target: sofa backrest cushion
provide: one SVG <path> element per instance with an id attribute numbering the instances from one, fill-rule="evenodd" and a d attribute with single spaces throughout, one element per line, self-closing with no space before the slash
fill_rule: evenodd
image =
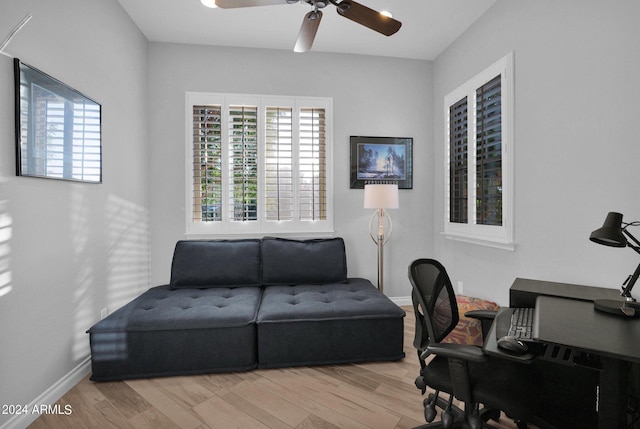
<path id="1" fill-rule="evenodd" d="M 246 239 L 244 240 L 188 240 L 178 241 L 175 248 L 172 264 L 170 285 L 172 289 L 187 288 L 232 287 L 260 286 L 260 239 Z"/>
<path id="2" fill-rule="evenodd" d="M 266 285 L 276 285 L 319 284 L 347 282 L 347 268 L 344 242 L 342 238 L 301 240 L 295 240 L 276 238 L 263 238 L 262 243 L 262 282 Z"/>

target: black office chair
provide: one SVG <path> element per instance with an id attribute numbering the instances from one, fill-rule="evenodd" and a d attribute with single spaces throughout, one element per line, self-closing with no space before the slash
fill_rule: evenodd
<path id="1" fill-rule="evenodd" d="M 416 385 L 424 394 L 428 386 L 434 390 L 424 401 L 426 425 L 421 427 L 436 428 L 469 427 L 473 429 L 488 427 L 487 421 L 498 419 L 501 411 L 514 420 L 519 429 L 527 428 L 526 422 L 531 420 L 535 414 L 538 396 L 533 365 L 487 356 L 479 346 L 440 343 L 457 325 L 459 318 L 455 296 L 449 276 L 442 264 L 432 259 L 418 259 L 409 265 L 409 277 L 413 288 L 412 298 L 416 320 L 416 325 L 414 345 L 417 350 L 421 366 L 420 376 L 416 379 Z M 479 311 L 485 326 L 484 333 L 492 315 L 485 311 Z M 452 404 L 454 397 L 465 403 L 463 411 Z M 437 413 L 436 406 L 443 409 L 439 423 L 434 421 Z M 450 397 L 446 401 L 439 396 L 442 391 Z M 484 407 L 481 411 L 480 404 Z"/>

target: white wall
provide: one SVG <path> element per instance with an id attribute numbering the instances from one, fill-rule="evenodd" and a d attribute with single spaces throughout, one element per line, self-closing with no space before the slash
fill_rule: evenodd
<path id="1" fill-rule="evenodd" d="M 15 176 L 14 103 L 13 61 L 10 57 L 0 55 L 0 290 L 0 404 L 30 404 L 51 387 L 85 362 L 89 354 L 87 329 L 98 320 L 103 307 L 113 310 L 149 287 L 148 226 L 146 199 L 147 160 L 146 107 L 146 41 L 116 1 L 88 0 L 0 0 L 0 40 L 29 12 L 34 16 L 6 48 L 7 52 L 59 79 L 102 104 L 103 160 L 103 184 L 85 184 Z M 5 425 L 12 416 L 4 414 L 0 416 L 0 426 Z"/>
<path id="2" fill-rule="evenodd" d="M 349 276 L 370 278 L 374 283 L 377 277 L 376 248 L 368 234 L 368 224 L 371 211 L 363 209 L 363 190 L 349 190 L 349 135 L 414 137 L 414 189 L 400 191 L 400 209 L 391 211 L 395 229 L 386 249 L 385 270 L 385 291 L 390 297 L 408 296 L 410 288 L 407 278 L 407 267 L 412 258 L 431 253 L 432 197 L 431 171 L 432 159 L 431 62 L 352 55 L 314 53 L 296 54 L 286 51 L 243 49 L 151 43 L 149 56 L 150 136 L 150 189 L 152 284 L 168 283 L 172 251 L 176 241 L 185 238 L 184 206 L 185 202 L 185 91 L 334 97 L 334 194 L 336 235 L 346 239 Z"/>
<path id="3" fill-rule="evenodd" d="M 588 240 L 589 234 L 601 226 L 608 211 L 620 211 L 627 221 L 640 220 L 640 168 L 640 141 L 637 124 L 640 113 L 638 77 L 640 73 L 640 27 L 637 20 L 640 15 L 640 3 L 634 0 L 620 0 L 612 3 L 598 0 L 544 0 L 525 2 L 500 0 L 434 62 L 434 123 L 435 161 L 433 179 L 435 186 L 434 228 L 436 255 L 448 268 L 453 282 L 462 281 L 466 293 L 508 303 L 508 288 L 516 277 L 530 278 L 617 288 L 639 263 L 638 255 L 628 249 L 617 249 L 596 245 Z M 438 234 L 443 230 L 444 206 L 443 184 L 444 152 L 443 97 L 451 90 L 510 51 L 515 53 L 515 230 L 517 249 L 512 252 L 447 240 Z"/>

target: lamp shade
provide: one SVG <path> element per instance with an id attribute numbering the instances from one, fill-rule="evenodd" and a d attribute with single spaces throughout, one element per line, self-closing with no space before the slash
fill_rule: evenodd
<path id="1" fill-rule="evenodd" d="M 615 247 L 626 247 L 627 243 L 627 240 L 622 231 L 622 220 L 623 216 L 621 213 L 613 212 L 609 212 L 602 227 L 592 232 L 590 236 L 590 240 L 599 244 Z"/>
<path id="2" fill-rule="evenodd" d="M 394 209 L 399 207 L 398 187 L 397 184 L 365 184 L 364 191 L 364 208 L 385 209 Z"/>

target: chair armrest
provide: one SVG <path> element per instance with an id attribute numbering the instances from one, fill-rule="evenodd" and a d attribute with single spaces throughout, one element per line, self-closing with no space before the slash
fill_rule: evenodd
<path id="1" fill-rule="evenodd" d="M 479 363 L 487 360 L 487 356 L 483 352 L 481 348 L 470 345 L 446 343 L 438 343 L 436 344 L 432 344 L 428 346 L 424 354 L 435 354 L 447 358 L 460 359 L 466 361 Z"/>
<path id="2" fill-rule="evenodd" d="M 491 321 L 495 318 L 497 314 L 497 310 L 470 310 L 472 311 L 467 311 L 465 314 L 466 317 L 470 317 L 481 321 L 485 320 L 489 320 Z"/>

